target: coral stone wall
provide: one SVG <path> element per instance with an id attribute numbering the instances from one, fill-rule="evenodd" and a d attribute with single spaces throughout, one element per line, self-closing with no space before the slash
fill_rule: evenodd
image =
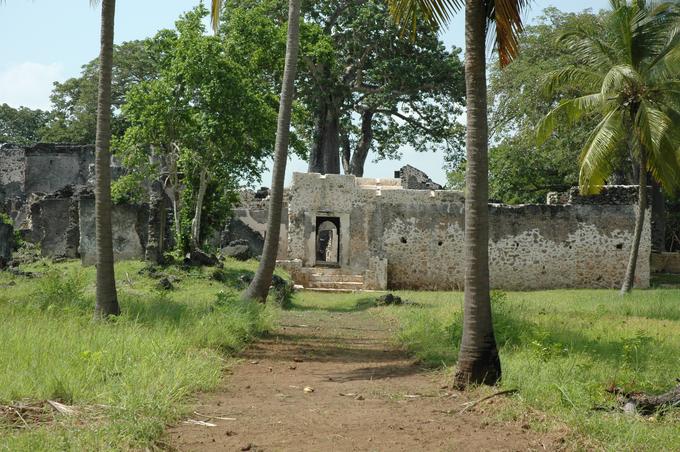
<path id="1" fill-rule="evenodd" d="M 94 164 L 94 148 L 90 146 L 47 144 L 39 144 L 26 149 L 25 153 L 24 188 L 25 193 L 51 193 L 69 185 L 86 185 L 90 171 L 90 165 Z"/>
<path id="2" fill-rule="evenodd" d="M 0 145 L 0 195 L 3 204 L 7 199 L 23 194 L 24 190 L 25 149 L 11 144 Z"/>
<path id="3" fill-rule="evenodd" d="M 299 259 L 304 267 L 314 265 L 315 221 L 316 216 L 336 216 L 342 219 L 340 229 L 349 228 L 348 238 L 339 245 L 345 254 L 343 266 L 348 272 L 357 273 L 366 272 L 372 259 L 386 259 L 388 287 L 410 289 L 462 289 L 464 284 L 463 249 L 464 199 L 460 192 L 445 191 L 381 189 L 380 179 L 369 183 L 361 178 L 361 186 L 353 176 L 306 174 L 295 173 L 291 190 L 289 237 L 289 259 Z M 511 290 L 565 288 L 618 287 L 623 278 L 635 221 L 635 207 L 631 205 L 574 205 L 490 206 L 490 269 L 492 287 Z M 647 218 L 642 240 L 636 279 L 637 286 L 648 287 L 649 281 L 650 226 Z"/>

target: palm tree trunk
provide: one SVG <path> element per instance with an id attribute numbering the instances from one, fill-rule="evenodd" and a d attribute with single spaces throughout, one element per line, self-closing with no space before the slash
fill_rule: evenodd
<path id="1" fill-rule="evenodd" d="M 493 328 L 489 288 L 488 239 L 488 134 L 486 76 L 486 18 L 485 1 L 467 0 L 465 10 L 465 32 L 466 36 L 465 65 L 467 112 L 466 152 L 467 158 L 465 212 L 465 284 L 463 332 L 455 379 L 456 386 L 463 388 L 470 384 L 495 384 L 501 377 L 501 368 Z"/>
<path id="2" fill-rule="evenodd" d="M 634 284 L 635 272 L 636 270 L 642 231 L 644 227 L 645 217 L 647 206 L 647 163 L 646 152 L 641 145 L 640 156 L 639 179 L 638 204 L 633 241 L 631 247 L 629 260 L 625 276 L 620 293 L 624 295 L 631 292 Z"/>
<path id="3" fill-rule="evenodd" d="M 97 263 L 96 268 L 96 301 L 94 317 L 98 319 L 120 314 L 115 282 L 111 215 L 112 217 L 110 153 L 111 129 L 111 86 L 115 7 L 115 0 L 102 0 L 100 72 L 98 91 L 98 103 L 95 157 L 95 212 Z"/>
<path id="4" fill-rule="evenodd" d="M 208 183 L 208 177 L 207 170 L 202 169 L 200 173 L 199 189 L 197 195 L 194 217 L 192 221 L 191 240 L 191 244 L 194 249 L 200 249 L 201 219 L 203 205 Z"/>
<path id="5" fill-rule="evenodd" d="M 284 72 L 278 119 L 272 180 L 272 188 L 270 201 L 266 234 L 262 257 L 257 271 L 253 280 L 244 294 L 242 298 L 265 302 L 269 291 L 276 262 L 278 250 L 286 166 L 287 160 L 290 130 L 292 106 L 294 95 L 294 84 L 296 75 L 299 44 L 300 0 L 289 0 L 289 14 L 286 53 Z"/>

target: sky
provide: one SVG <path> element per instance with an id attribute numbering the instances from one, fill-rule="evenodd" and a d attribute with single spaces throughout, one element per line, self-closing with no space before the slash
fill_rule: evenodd
<path id="1" fill-rule="evenodd" d="M 49 97 L 53 81 L 63 81 L 79 74 L 81 66 L 97 56 L 99 45 L 99 10 L 91 7 L 88 0 L 0 0 L 0 104 L 6 103 L 14 107 L 24 106 L 32 108 L 48 109 L 50 105 Z M 172 27 L 180 14 L 196 5 L 198 0 L 117 0 L 115 43 L 152 36 L 160 29 Z M 365 172 L 365 177 L 391 177 L 394 171 L 406 164 L 410 164 L 426 172 L 436 182 L 445 183 L 445 171 L 443 167 L 443 155 L 434 153 L 421 153 L 405 150 L 400 161 L 367 161 Z M 595 11 L 608 8 L 609 0 L 559 0 L 545 1 L 535 0 L 525 18 L 526 22 L 532 22 L 547 6 L 554 6 L 563 11 L 579 11 L 590 7 Z M 464 14 L 458 14 L 447 29 L 442 32 L 442 38 L 447 46 L 464 47 Z M 297 159 L 290 159 L 286 178 L 289 182 L 293 171 L 306 171 L 306 163 Z M 267 172 L 263 177 L 263 185 L 269 185 L 271 176 Z"/>

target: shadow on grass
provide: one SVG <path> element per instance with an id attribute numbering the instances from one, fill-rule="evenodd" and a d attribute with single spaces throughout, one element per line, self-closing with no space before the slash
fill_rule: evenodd
<path id="1" fill-rule="evenodd" d="M 614 369 L 625 365 L 640 372 L 652 369 L 656 364 L 660 356 L 672 356 L 676 350 L 641 330 L 627 332 L 619 338 L 613 339 L 588 336 L 584 330 L 565 326 L 557 319 L 541 324 L 514 313 L 510 306 L 494 312 L 494 326 L 497 343 L 502 352 L 521 351 L 529 351 L 547 363 L 552 360 L 577 355 L 585 355 L 598 362 L 608 362 Z M 414 354 L 429 366 L 451 366 L 457 362 L 457 350 L 462 334 L 462 319 L 459 315 L 450 321 L 443 321 L 432 314 L 408 319 L 401 324 L 400 341 Z"/>
<path id="2" fill-rule="evenodd" d="M 154 295 L 149 293 L 149 298 L 154 298 L 151 300 L 142 300 L 140 296 L 135 296 L 127 295 L 122 302 L 124 315 L 129 318 L 140 323 L 145 324 L 170 323 L 176 325 L 187 321 L 187 317 L 190 310 L 188 305 L 182 302 L 176 301 L 164 294 Z"/>

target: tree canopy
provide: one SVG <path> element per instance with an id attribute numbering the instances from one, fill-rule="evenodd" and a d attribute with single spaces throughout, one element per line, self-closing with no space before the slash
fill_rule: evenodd
<path id="1" fill-rule="evenodd" d="M 303 3 L 304 22 L 301 26 L 300 72 L 297 88 L 299 94 L 295 117 L 296 132 L 310 143 L 310 170 L 339 173 L 341 156 L 345 172 L 361 176 L 368 151 L 372 150 L 378 158 L 397 157 L 402 146 L 411 146 L 419 151 L 443 149 L 449 152 L 459 151 L 462 146 L 462 127 L 456 120 L 462 109 L 464 90 L 463 68 L 459 58 L 459 49 L 446 50 L 434 31 L 423 27 L 421 39 L 416 43 L 402 33 L 390 18 L 386 2 L 381 0 L 353 1 L 324 0 Z M 262 77 L 272 86 L 279 86 L 282 66 L 281 53 L 269 50 L 282 48 L 284 35 L 285 2 L 281 0 L 227 1 L 221 29 L 230 47 L 238 47 L 241 58 L 255 61 L 261 69 Z"/>
<path id="2" fill-rule="evenodd" d="M 261 91 L 250 79 L 249 69 L 233 61 L 225 50 L 219 37 L 207 35 L 202 21 L 209 11 L 201 5 L 183 16 L 177 23 L 177 31 L 163 31 L 150 41 L 150 45 L 164 49 L 165 57 L 160 65 L 158 78 L 139 83 L 129 90 L 121 112 L 129 125 L 118 145 L 119 153 L 130 167 L 137 169 L 135 176 L 142 174 L 164 177 L 167 185 L 178 194 L 181 185 L 187 188 L 183 193 L 183 218 L 177 221 L 184 225 L 183 234 L 187 233 L 189 219 L 200 225 L 202 215 L 216 215 L 216 210 L 203 212 L 203 206 L 221 207 L 222 212 L 228 205 L 228 192 L 243 183 L 256 180 L 263 169 L 265 157 L 271 154 L 273 147 L 276 113 L 271 95 Z M 192 234 L 192 240 L 199 242 L 200 228 Z"/>
<path id="3" fill-rule="evenodd" d="M 7 142 L 22 145 L 31 144 L 40 141 L 42 132 L 49 118 L 49 112 L 22 107 L 14 108 L 6 104 L 0 104 L 0 143 Z"/>

